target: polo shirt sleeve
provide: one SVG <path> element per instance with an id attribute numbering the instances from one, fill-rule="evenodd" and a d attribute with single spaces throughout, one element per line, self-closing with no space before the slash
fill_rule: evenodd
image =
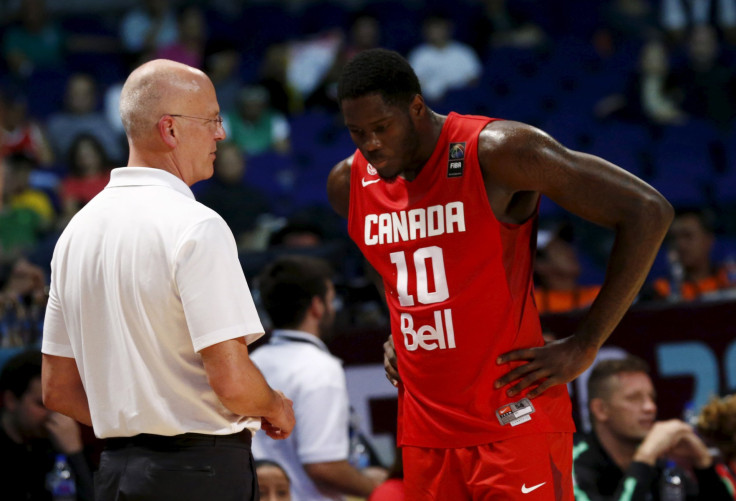
<path id="1" fill-rule="evenodd" d="M 322 374 L 318 377 L 300 393 L 298 402 L 299 406 L 295 405 L 297 436 L 297 452 L 300 462 L 304 464 L 338 461 L 347 459 L 349 450 L 349 403 L 344 374 L 339 366 L 330 368 L 325 366 Z"/>
<path id="2" fill-rule="evenodd" d="M 192 225 L 182 236 L 174 254 L 174 273 L 176 285 L 181 299 L 194 350 L 198 352 L 205 348 L 227 340 L 245 337 L 248 344 L 262 336 L 264 332 L 238 258 L 235 240 L 228 226 L 218 215 Z"/>
<path id="3" fill-rule="evenodd" d="M 46 354 L 70 358 L 74 357 L 63 314 L 56 286 L 56 282 L 52 277 L 46 309 L 43 328 L 42 345 L 42 352 Z"/>

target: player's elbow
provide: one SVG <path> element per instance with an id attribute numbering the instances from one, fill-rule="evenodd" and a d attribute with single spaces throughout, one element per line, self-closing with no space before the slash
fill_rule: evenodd
<path id="1" fill-rule="evenodd" d="M 658 192 L 653 190 L 641 198 L 640 205 L 638 209 L 638 217 L 647 221 L 653 229 L 659 230 L 659 232 L 664 233 L 668 230 L 674 218 L 674 209 L 670 203 Z"/>

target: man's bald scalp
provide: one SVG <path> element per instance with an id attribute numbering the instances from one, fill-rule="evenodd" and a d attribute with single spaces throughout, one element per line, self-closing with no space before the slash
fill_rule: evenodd
<path id="1" fill-rule="evenodd" d="M 181 63 L 163 59 L 159 59 L 145 63 L 133 71 L 126 81 L 121 92 L 119 109 L 122 122 L 128 137 L 133 140 L 143 137 L 152 132 L 161 116 L 166 113 L 176 113 L 179 111 L 167 108 L 186 99 L 188 93 L 194 93 L 201 89 L 202 79 L 207 77 L 201 71 Z"/>

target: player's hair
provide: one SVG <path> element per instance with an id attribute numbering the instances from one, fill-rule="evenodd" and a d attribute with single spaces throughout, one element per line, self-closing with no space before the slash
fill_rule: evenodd
<path id="1" fill-rule="evenodd" d="M 609 359 L 598 362 L 591 371 L 587 384 L 588 402 L 595 398 L 605 398 L 609 393 L 611 389 L 611 383 L 612 377 L 624 373 L 632 373 L 641 372 L 649 375 L 650 370 L 648 364 L 642 359 L 632 355 L 619 359 Z"/>
<path id="2" fill-rule="evenodd" d="M 16 398 L 20 398 L 25 394 L 33 380 L 41 377 L 42 359 L 42 355 L 40 351 L 35 349 L 28 349 L 17 354 L 7 361 L 0 372 L 0 391 L 10 391 Z"/>
<path id="3" fill-rule="evenodd" d="M 268 266 L 259 276 L 257 280 L 261 302 L 275 328 L 295 328 L 304 320 L 307 310 L 315 296 L 325 300 L 327 293 L 328 283 L 332 275 L 332 270 L 327 262 L 319 258 L 302 255 L 286 255 L 278 258 Z"/>
<path id="4" fill-rule="evenodd" d="M 733 438 L 736 437 L 736 394 L 732 394 L 721 398 L 713 397 L 711 401 L 702 408 L 697 421 L 697 429 L 702 436 L 709 442 L 720 450 L 726 460 L 732 460 L 736 459 L 736 443 Z"/>
<path id="5" fill-rule="evenodd" d="M 354 99 L 373 94 L 379 94 L 388 105 L 408 105 L 417 94 L 421 95 L 421 87 L 418 79 L 414 71 L 406 59 L 397 52 L 385 49 L 369 49 L 359 53 L 350 60 L 344 68 L 338 83 L 338 100 L 341 104 L 345 99 Z"/>

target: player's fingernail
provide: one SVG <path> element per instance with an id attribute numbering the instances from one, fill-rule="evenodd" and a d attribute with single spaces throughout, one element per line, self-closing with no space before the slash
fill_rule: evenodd
<path id="1" fill-rule="evenodd" d="M 503 362 L 501 357 L 499 357 L 498 359 L 497 357 L 496 363 L 498 364 L 502 364 Z"/>
<path id="2" fill-rule="evenodd" d="M 507 393 L 508 396 L 513 396 L 516 392 L 513 390 L 508 390 Z"/>

